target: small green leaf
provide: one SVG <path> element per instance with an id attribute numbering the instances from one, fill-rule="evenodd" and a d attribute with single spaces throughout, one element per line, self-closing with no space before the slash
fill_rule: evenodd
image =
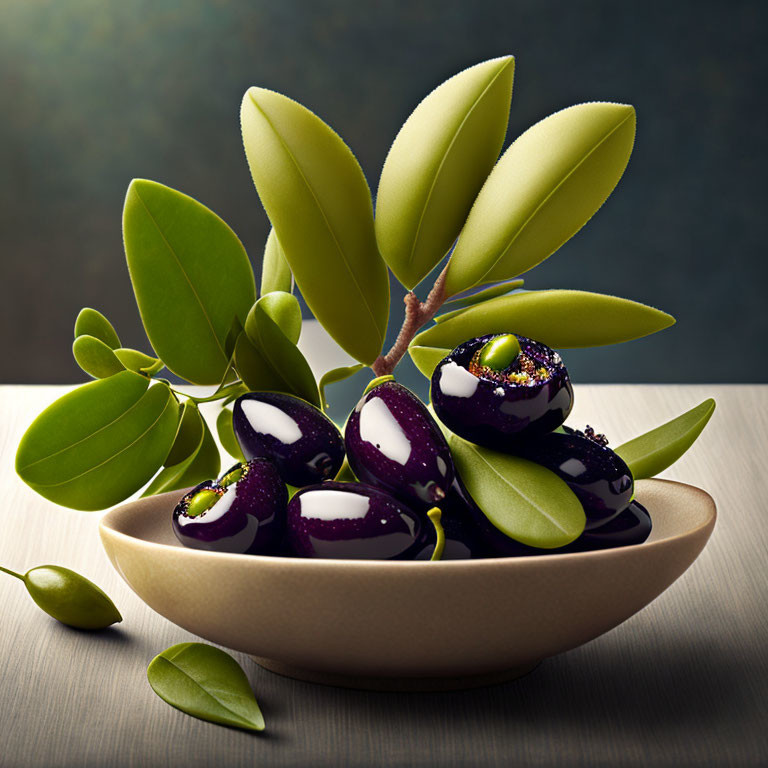
<path id="1" fill-rule="evenodd" d="M 329 385 L 347 379 L 365 367 L 362 363 L 352 365 L 339 367 L 328 371 L 321 377 L 319 384 L 320 396 L 323 411 L 328 409 L 328 403 L 325 394 L 325 388 Z"/>
<path id="2" fill-rule="evenodd" d="M 451 308 L 465 308 L 506 294 L 514 290 L 521 288 L 524 284 L 524 279 L 517 278 L 496 284 L 475 292 L 448 300 L 444 306 Z"/>
<path id="3" fill-rule="evenodd" d="M 449 348 L 433 347 L 413 345 L 408 348 L 409 354 L 418 370 L 427 378 L 431 378 L 432 374 L 439 363 L 445 357 L 452 351 L 453 347 Z"/>
<path id="4" fill-rule="evenodd" d="M 295 345 L 299 339 L 302 323 L 301 309 L 297 298 L 289 293 L 281 291 L 274 291 L 262 296 L 257 302 L 272 319 L 291 342 Z M 248 315 L 245 327 L 249 333 L 249 319 L 252 323 L 252 315 Z"/>
<path id="5" fill-rule="evenodd" d="M 112 601 L 97 585 L 74 571 L 60 566 L 44 565 L 29 570 L 23 578 L 26 587 L 34 602 L 46 613 L 62 623 L 79 629 L 94 630 L 104 629 L 115 623 L 122 621 L 122 616 Z"/>
<path id="6" fill-rule="evenodd" d="M 497 159 L 505 138 L 513 86 L 514 57 L 506 56 L 475 65 L 450 78 L 429 94 L 416 108 L 401 128 L 387 156 L 380 179 L 376 201 L 376 236 L 384 259 L 403 285 L 412 290 L 445 255 L 461 231 L 474 200 Z"/>
<path id="7" fill-rule="evenodd" d="M 340 346 L 357 360 L 370 365 L 379 354 L 385 337 L 389 306 L 389 281 L 386 267 L 376 244 L 370 190 L 357 160 L 337 134 L 314 114 L 298 103 L 280 94 L 260 88 L 249 88 L 242 101 L 241 120 L 244 145 L 254 183 L 299 288 L 313 314 Z"/>
<path id="8" fill-rule="evenodd" d="M 514 290 L 521 288 L 524 283 L 523 279 L 517 279 L 495 285 L 462 298 L 450 301 L 443 305 L 450 310 L 437 315 L 434 319 L 437 324 L 446 320 L 457 316 L 468 308 L 484 302 L 507 294 Z M 451 307 L 457 307 L 452 310 Z"/>
<path id="9" fill-rule="evenodd" d="M 691 446 L 702 432 L 715 410 L 715 400 L 707 399 L 699 405 L 670 421 L 650 431 L 619 446 L 614 451 L 622 457 L 629 467 L 635 479 L 650 478 L 660 473 L 676 462 Z"/>
<path id="10" fill-rule="evenodd" d="M 134 180 L 129 187 L 125 203 L 123 222 L 125 249 L 131 279 L 144 326 L 152 346 L 169 370 L 195 384 L 219 384 L 228 363 L 226 341 L 235 316 L 243 322 L 255 298 L 255 285 L 253 273 L 245 251 L 239 239 L 223 220 L 196 200 L 166 186 L 148 180 Z"/>
<path id="11" fill-rule="evenodd" d="M 148 389 L 149 379 L 133 372 L 124 371 L 109 378 L 88 383 L 64 395 L 43 411 L 30 426 L 20 442 L 16 457 L 16 470 L 22 480 L 44 497 L 55 503 L 81 510 L 100 510 L 122 501 L 147 483 L 168 454 L 176 432 L 178 405 L 166 384 L 156 384 Z"/>
<path id="12" fill-rule="evenodd" d="M 260 294 L 264 295 L 274 291 L 284 291 L 292 294 L 293 288 L 293 277 L 289 266 L 275 233 L 274 229 L 270 229 L 263 256 Z"/>
<path id="13" fill-rule="evenodd" d="M 167 468 L 177 464 L 196 450 L 201 442 L 203 430 L 203 420 L 196 403 L 191 400 L 186 400 L 182 406 L 173 443 L 169 452 L 162 465 Z"/>
<path id="14" fill-rule="evenodd" d="M 232 657 L 223 651 L 207 644 L 188 642 L 171 646 L 153 659 L 147 669 L 148 680 L 155 693 L 167 703 L 187 714 L 203 720 L 247 730 L 264 731 L 265 722 L 244 671 Z"/>
<path id="15" fill-rule="evenodd" d="M 471 496 L 492 524 L 509 537 L 532 547 L 549 549 L 564 546 L 578 537 L 584 530 L 586 519 L 581 503 L 565 482 L 546 468 L 516 456 L 502 453 L 468 442 L 449 432 L 448 441 L 457 469 Z"/>
<path id="16" fill-rule="evenodd" d="M 639 338 L 662 330 L 674 324 L 674 318 L 660 310 L 629 300 L 607 295 L 571 290 L 547 290 L 515 293 L 478 304 L 420 333 L 413 339 L 409 351 L 416 365 L 425 376 L 430 376 L 438 362 L 458 345 L 474 337 L 492 333 L 512 332 L 534 339 L 557 349 L 599 346 L 619 343 Z M 428 352 L 418 348 L 434 348 L 436 352 Z"/>
<path id="17" fill-rule="evenodd" d="M 630 105 L 593 102 L 567 108 L 544 119 L 523 133 L 504 153 L 477 196 L 451 257 L 445 284 L 447 295 L 451 296 L 478 284 L 502 280 L 520 275 L 543 261 L 579 230 L 603 204 L 621 178 L 631 154 L 635 133 L 635 109 Z"/>
<path id="18" fill-rule="evenodd" d="M 89 308 L 83 308 L 78 315 L 76 319 L 74 332 L 75 338 L 82 335 L 88 335 L 96 338 L 103 342 L 112 349 L 114 349 L 121 346 L 120 340 L 114 328 L 104 315 L 95 309 Z"/>
<path id="19" fill-rule="evenodd" d="M 205 420 L 203 418 L 203 436 L 202 443 L 198 449 L 192 461 L 175 482 L 174 490 L 196 485 L 206 480 L 218 477 L 221 471 L 221 454 L 214 438 Z"/>
<path id="20" fill-rule="evenodd" d="M 189 400 L 184 403 L 181 417 L 174 442 L 163 468 L 155 477 L 141 496 L 148 496 L 196 485 L 202 481 L 216 477 L 220 471 L 221 465 L 219 453 L 211 434 L 195 403 Z"/>
<path id="21" fill-rule="evenodd" d="M 114 352 L 106 343 L 91 335 L 80 335 L 74 340 L 72 349 L 74 358 L 81 369 L 93 377 L 99 379 L 107 378 L 126 369 Z"/>
<path id="22" fill-rule="evenodd" d="M 230 456 L 241 462 L 246 461 L 235 435 L 232 421 L 233 413 L 232 409 L 224 407 L 218 415 L 216 422 L 217 431 L 220 443 Z"/>
<path id="23" fill-rule="evenodd" d="M 141 373 L 145 373 L 151 375 L 160 371 L 164 366 L 162 361 L 137 350 L 129 348 L 119 348 L 114 350 L 114 353 L 126 369 Z"/>
<path id="24" fill-rule="evenodd" d="M 235 356 L 237 369 L 246 385 L 253 391 L 264 390 L 283 392 L 296 395 L 319 407 L 320 402 L 317 384 L 306 359 L 266 312 L 263 306 L 257 302 L 253 307 L 246 322 L 246 330 L 236 348 Z"/>

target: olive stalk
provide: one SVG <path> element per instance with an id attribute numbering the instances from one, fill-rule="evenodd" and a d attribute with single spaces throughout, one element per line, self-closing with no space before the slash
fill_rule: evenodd
<path id="1" fill-rule="evenodd" d="M 442 558 L 445 542 L 445 534 L 441 522 L 441 510 L 437 507 L 433 507 L 427 514 L 435 529 L 436 535 L 436 541 L 434 550 L 430 560 L 433 561 L 438 561 Z"/>
<path id="2" fill-rule="evenodd" d="M 447 264 L 437 278 L 425 301 L 421 302 L 412 291 L 408 292 L 404 298 L 405 308 L 405 318 L 395 342 L 386 355 L 380 355 L 370 367 L 377 377 L 391 374 L 406 352 L 410 343 L 421 328 L 434 317 L 446 299 L 445 283 L 447 271 Z"/>
<path id="3" fill-rule="evenodd" d="M 20 574 L 13 571 L 2 566 L 0 566 L 0 571 L 1 571 L 17 578 L 23 581 L 24 581 L 24 577 Z"/>

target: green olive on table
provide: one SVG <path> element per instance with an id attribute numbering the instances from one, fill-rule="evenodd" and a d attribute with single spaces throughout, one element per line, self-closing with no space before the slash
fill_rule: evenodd
<path id="1" fill-rule="evenodd" d="M 0 570 L 23 581 L 31 597 L 40 608 L 59 622 L 78 629 L 95 630 L 104 629 L 115 623 L 122 621 L 122 616 L 110 598 L 95 584 L 81 575 L 65 567 L 50 565 L 43 565 L 31 569 L 23 575 L 0 566 Z"/>

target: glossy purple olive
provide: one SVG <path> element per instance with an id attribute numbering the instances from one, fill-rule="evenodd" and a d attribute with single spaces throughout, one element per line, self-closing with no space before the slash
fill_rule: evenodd
<path id="1" fill-rule="evenodd" d="M 238 397 L 233 410 L 233 426 L 236 437 L 246 459 L 257 457 L 268 458 L 274 462 L 280 475 L 287 484 L 300 487 L 336 477 L 344 458 L 344 443 L 338 428 L 322 411 L 302 399 L 285 394 L 268 392 L 252 392 Z"/>
<path id="2" fill-rule="evenodd" d="M 477 551 L 479 557 L 508 557 L 533 556 L 590 551 L 639 544 L 645 541 L 650 534 L 652 527 L 651 519 L 646 509 L 636 500 L 632 500 L 626 508 L 604 524 L 585 531 L 574 541 L 563 547 L 552 549 L 544 549 L 527 546 L 508 537 L 492 525 L 474 501 L 458 476 L 446 499 L 447 509 L 461 508 L 471 518 L 482 541 Z"/>
<path id="3" fill-rule="evenodd" d="M 345 431 L 345 443 L 348 461 L 356 477 L 362 481 L 381 488 L 419 509 L 439 505 L 453 481 L 454 467 L 449 448 L 443 434 L 424 404 L 408 389 L 388 377 L 364 394 L 349 417 Z"/>
<path id="4" fill-rule="evenodd" d="M 409 556 L 420 538 L 423 524 L 418 514 L 382 490 L 362 483 L 346 483 L 332 481 L 300 489 L 288 503 L 287 520 L 287 538 L 293 552 L 300 556 L 318 558 L 361 559 L 401 559 Z"/>
<path id="5" fill-rule="evenodd" d="M 470 340 L 458 346 L 438 364 L 431 378 L 431 401 L 436 414 L 449 430 L 471 442 L 510 453 L 522 441 L 547 433 L 561 425 L 570 413 L 573 403 L 573 389 L 566 369 L 558 353 L 543 344 L 525 337 L 509 333 L 487 335 Z"/>
<path id="6" fill-rule="evenodd" d="M 585 530 L 580 537 L 570 544 L 556 551 L 569 552 L 579 552 L 613 548 L 640 544 L 647 540 L 652 530 L 652 521 L 648 512 L 638 501 L 633 500 L 623 511 L 606 523 L 590 530 Z"/>
<path id="7" fill-rule="evenodd" d="M 287 501 L 287 490 L 274 465 L 269 460 L 257 458 L 234 466 L 218 481 L 205 481 L 186 494 L 174 509 L 172 523 L 174 532 L 183 545 L 193 548 L 223 552 L 257 554 L 277 554 L 284 532 Z"/>
<path id="8" fill-rule="evenodd" d="M 558 430 L 525 443 L 520 448 L 520 455 L 549 469 L 566 482 L 581 502 L 587 519 L 585 530 L 590 530 L 606 523 L 627 507 L 633 495 L 634 487 L 631 471 L 621 457 L 609 448 L 604 435 L 597 435 L 588 425 L 584 432 L 565 426 Z"/>

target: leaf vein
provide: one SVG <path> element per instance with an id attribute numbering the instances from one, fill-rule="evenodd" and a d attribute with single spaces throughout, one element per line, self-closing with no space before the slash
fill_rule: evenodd
<path id="1" fill-rule="evenodd" d="M 38 464 L 46 460 L 54 457 L 90 439 L 104 430 L 117 423 L 128 415 L 132 410 L 138 406 L 146 394 L 146 390 L 129 408 L 114 419 L 93 432 L 78 440 L 54 452 L 20 468 L 19 469 L 19 474 Z"/>
<path id="2" fill-rule="evenodd" d="M 58 487 L 79 479 L 85 476 L 116 459 L 122 454 L 146 436 L 162 418 L 170 404 L 175 402 L 169 391 L 166 404 L 163 409 L 154 421 L 136 438 L 129 444 L 125 446 L 119 451 L 103 461 L 84 471 L 79 474 L 57 483 L 49 484 L 35 483 L 36 487 L 47 488 Z"/>
<path id="3" fill-rule="evenodd" d="M 508 487 L 515 493 L 523 499 L 532 507 L 537 510 L 540 514 L 551 522 L 553 526 L 565 533 L 568 535 L 569 531 L 561 526 L 556 520 L 549 515 L 533 501 L 515 486 L 510 485 L 509 481 L 494 467 L 490 463 L 490 462 L 475 449 L 473 448 L 474 452 L 504 483 Z"/>
<path id="4" fill-rule="evenodd" d="M 528 225 L 538 213 L 561 187 L 599 148 L 604 143 L 632 117 L 632 112 L 615 126 L 608 131 L 571 169 L 545 197 L 537 206 L 524 222 L 491 265 L 475 283 L 475 285 L 480 284 L 486 276 L 490 274 L 504 257 Z"/>
<path id="5" fill-rule="evenodd" d="M 292 162 L 315 202 L 323 220 L 340 255 L 343 263 L 350 275 L 361 297 L 371 319 L 379 341 L 379 347 L 383 346 L 384 336 L 378 324 L 366 294 L 362 289 L 356 275 L 349 262 L 346 255 L 341 246 L 321 204 L 317 195 L 305 175 L 298 161 L 270 119 L 251 94 L 249 93 L 252 104 L 262 115 L 283 147 L 286 153 Z M 295 277 L 292 270 L 292 277 Z"/>
<path id="6" fill-rule="evenodd" d="M 465 115 L 455 132 L 441 160 L 435 173 L 423 207 L 420 215 L 411 250 L 407 263 L 409 266 L 412 264 L 421 229 L 426 212 L 438 179 L 448 157 L 462 129 L 472 113 L 483 98 L 490 89 L 509 65 L 509 60 L 490 80 L 481 93 L 475 100 Z"/>
<path id="7" fill-rule="evenodd" d="M 159 657 L 171 666 L 189 680 L 207 696 L 212 699 L 224 709 L 228 712 L 237 720 L 252 726 L 255 724 L 228 706 L 220 699 L 203 686 L 183 669 L 166 656 Z M 216 692 L 215 688 L 211 689 Z"/>
<path id="8" fill-rule="evenodd" d="M 134 186 L 134 191 L 161 238 L 178 266 L 179 270 L 186 280 L 192 291 L 203 315 L 209 327 L 215 343 L 225 360 L 227 360 L 227 356 L 217 335 L 207 311 L 194 285 L 174 249 L 168 241 L 159 225 L 141 196 L 137 189 Z"/>

